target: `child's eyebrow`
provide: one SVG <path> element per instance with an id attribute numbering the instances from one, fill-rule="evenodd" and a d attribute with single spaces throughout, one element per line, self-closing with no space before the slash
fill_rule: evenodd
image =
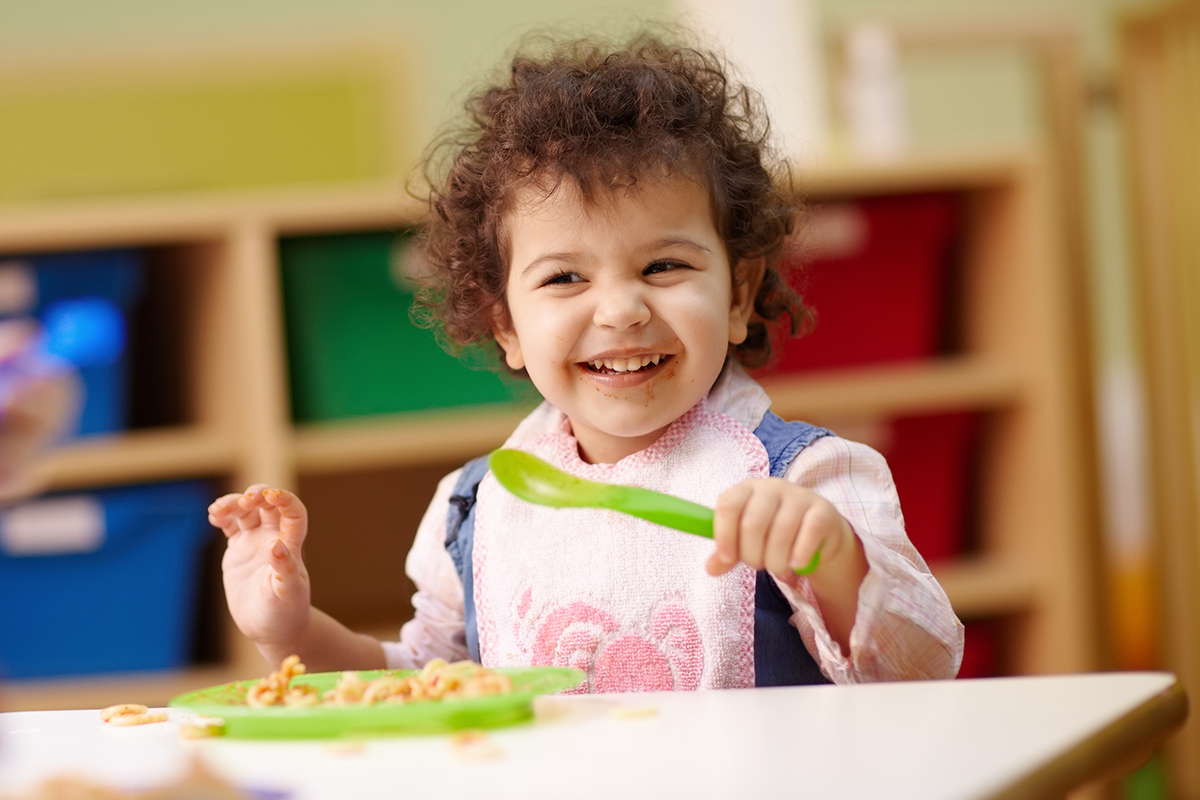
<path id="1" fill-rule="evenodd" d="M 521 270 L 520 274 L 522 278 L 544 262 L 563 262 L 572 263 L 578 260 L 578 254 L 570 251 L 563 251 L 559 252 L 549 252 L 538 256 L 532 260 Z"/>
<path id="2" fill-rule="evenodd" d="M 664 237 L 650 244 L 650 249 L 657 249 L 675 246 L 682 246 L 697 250 L 706 253 L 712 253 L 711 248 L 685 235 L 672 236 Z"/>

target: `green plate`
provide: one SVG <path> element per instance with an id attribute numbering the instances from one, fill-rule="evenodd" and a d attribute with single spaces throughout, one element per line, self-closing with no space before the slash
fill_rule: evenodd
<path id="1" fill-rule="evenodd" d="M 572 688 L 585 678 L 585 673 L 575 669 L 551 667 L 498 668 L 493 671 L 511 675 L 514 687 L 511 693 L 466 699 L 451 699 L 349 706 L 270 707 L 254 708 L 245 704 L 246 693 L 258 680 L 239 681 L 186 693 L 171 700 L 170 706 L 204 717 L 218 717 L 224 720 L 226 737 L 277 739 L 357 737 L 381 735 L 428 734 L 508 725 L 531 719 L 533 697 Z M 322 692 L 334 687 L 341 672 L 299 674 L 293 682 L 311 684 Z M 360 678 L 367 682 L 384 675 L 407 675 L 413 670 L 385 671 L 359 671 Z"/>

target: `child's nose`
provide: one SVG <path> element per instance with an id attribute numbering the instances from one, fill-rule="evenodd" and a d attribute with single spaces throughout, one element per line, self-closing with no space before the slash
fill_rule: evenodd
<path id="1" fill-rule="evenodd" d="M 639 287 L 633 286 L 610 287 L 601 293 L 595 310 L 594 319 L 595 324 L 601 327 L 619 329 L 639 326 L 646 323 L 651 318 L 651 311 Z"/>

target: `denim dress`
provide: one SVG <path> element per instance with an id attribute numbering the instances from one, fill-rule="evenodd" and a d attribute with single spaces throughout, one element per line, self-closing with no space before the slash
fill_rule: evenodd
<path id="1" fill-rule="evenodd" d="M 773 579 L 764 570 L 756 574 L 754 600 L 754 652 L 755 686 L 799 685 L 829 683 L 803 642 L 798 631 L 790 622 L 793 609 Z M 464 586 L 464 616 L 466 643 L 472 659 L 480 661 L 479 635 L 473 586 L 472 558 L 475 522 L 475 500 L 479 485 L 487 471 L 487 457 L 481 457 L 465 464 L 453 491 L 448 508 L 445 544 Z M 762 443 L 767 452 L 771 477 L 782 477 L 792 462 L 803 449 L 821 437 L 833 435 L 830 431 L 801 422 L 786 422 L 769 410 L 753 433 Z"/>

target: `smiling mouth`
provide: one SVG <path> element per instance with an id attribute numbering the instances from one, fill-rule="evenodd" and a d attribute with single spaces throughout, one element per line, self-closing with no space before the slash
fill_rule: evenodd
<path id="1" fill-rule="evenodd" d="M 587 362 L 583 366 L 591 372 L 610 375 L 632 373 L 650 370 L 658 366 L 663 362 L 670 359 L 670 355 L 655 354 L 653 355 L 636 356 L 629 358 L 605 359 L 599 359 Z"/>

